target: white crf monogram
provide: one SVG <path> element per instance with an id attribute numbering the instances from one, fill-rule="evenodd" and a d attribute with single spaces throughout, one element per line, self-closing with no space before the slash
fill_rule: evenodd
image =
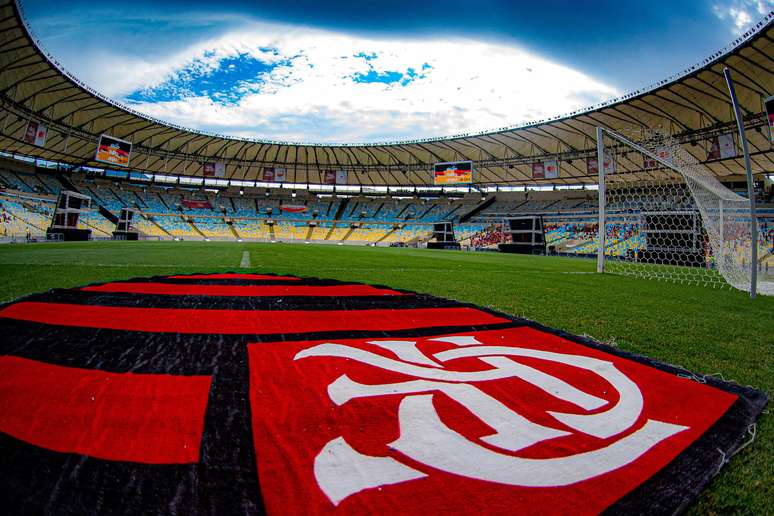
<path id="1" fill-rule="evenodd" d="M 328 396 L 338 406 L 356 398 L 391 395 L 405 395 L 399 406 L 400 436 L 389 447 L 420 463 L 451 474 L 514 486 L 537 487 L 563 486 L 589 479 L 629 464 L 658 443 L 688 428 L 649 419 L 637 430 L 603 448 L 567 456 L 545 459 L 529 459 L 496 452 L 491 447 L 514 453 L 540 442 L 572 434 L 566 430 L 542 425 L 529 420 L 476 387 L 474 383 L 519 377 L 550 395 L 570 403 L 589 413 L 546 412 L 566 428 L 599 438 L 609 438 L 628 430 L 637 422 L 643 407 L 643 399 L 639 387 L 610 362 L 585 356 L 564 354 L 520 347 L 484 345 L 473 336 L 449 336 L 429 340 L 453 344 L 454 348 L 427 356 L 417 348 L 416 342 L 405 340 L 375 340 L 367 343 L 391 352 L 396 359 L 354 347 L 332 343 L 321 344 L 299 352 L 294 360 L 310 357 L 341 357 L 416 378 L 409 381 L 377 385 L 361 384 L 343 374 L 328 386 Z M 319 486 L 335 506 L 350 495 L 365 489 L 422 478 L 428 474 L 403 464 L 393 458 L 368 456 L 357 452 L 340 436 L 328 442 L 315 459 L 314 472 Z M 603 411 L 597 411 L 611 402 L 589 394 L 553 376 L 519 362 L 513 357 L 527 357 L 556 362 L 592 372 L 606 380 L 619 394 L 618 402 Z M 454 400 L 495 431 L 481 438 L 489 447 L 470 440 L 443 423 L 432 402 L 435 393 L 442 393 Z M 445 369 L 443 365 L 456 359 L 474 357 L 491 367 L 480 371 L 462 372 Z"/>

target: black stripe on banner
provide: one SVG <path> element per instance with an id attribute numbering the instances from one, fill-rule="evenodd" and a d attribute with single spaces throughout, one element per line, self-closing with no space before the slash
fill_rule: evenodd
<path id="1" fill-rule="evenodd" d="M 3 473 L 0 502 L 4 514 L 19 515 L 66 514 L 70 515 L 109 514 L 145 516 L 149 508 L 156 507 L 159 514 L 204 514 L 199 488 L 202 466 L 198 464 L 178 465 L 152 465 L 103 460 L 81 455 L 55 452 L 34 446 L 0 433 L 0 469 Z M 232 501 L 225 499 L 222 503 L 234 505 Z M 239 492 L 238 499 L 245 495 Z"/>
<path id="2" fill-rule="evenodd" d="M 301 277 L 290 275 L 279 275 L 271 273 L 255 273 L 260 275 L 273 276 L 284 276 L 288 278 L 297 278 L 292 280 L 270 279 L 260 280 L 247 278 L 243 279 L 195 279 L 175 278 L 168 276 L 160 276 L 144 277 L 93 283 L 85 286 L 97 286 L 109 283 L 162 283 L 186 285 L 212 285 L 235 286 L 333 286 L 356 285 L 366 285 L 376 288 L 390 290 L 406 294 L 416 294 L 415 292 L 378 284 L 368 284 L 355 281 L 347 281 L 332 279 L 325 279 L 310 277 Z M 189 276 L 200 276 L 200 274 L 190 274 Z"/>
<path id="3" fill-rule="evenodd" d="M 167 308 L 211 310 L 216 309 L 241 310 L 345 310 L 443 308 L 464 306 L 457 302 L 425 295 L 407 296 L 355 296 L 349 297 L 283 296 L 279 297 L 257 296 L 228 296 L 170 295 L 102 292 L 71 289 L 58 289 L 27 297 L 24 301 L 100 306 L 147 308 Z"/>
<path id="4" fill-rule="evenodd" d="M 234 355 L 223 361 L 219 356 L 208 402 L 200 453 L 199 491 L 203 496 L 198 499 L 202 514 L 265 514 L 263 499 L 260 493 L 260 481 L 257 465 L 252 428 L 248 358 L 246 345 L 241 345 Z M 180 514 L 191 512 L 183 508 Z"/>
<path id="5" fill-rule="evenodd" d="M 152 334 L 140 332 L 49 325 L 40 323 L 0 318 L 0 334 L 13 335 L 13 339 L 0 339 L 0 354 L 16 356 L 62 366 L 101 370 L 119 373 L 131 372 L 136 373 L 186 375 L 212 375 L 221 362 L 227 362 L 240 353 L 246 341 L 245 336 L 185 334 Z"/>
<path id="6" fill-rule="evenodd" d="M 754 391 L 739 392 L 717 386 L 723 390 L 734 392 L 740 396 L 722 417 L 674 460 L 632 491 L 620 499 L 603 513 L 608 515 L 657 514 L 671 515 L 681 513 L 687 508 L 720 470 L 733 451 L 738 450 L 746 434 L 739 431 L 753 424 L 767 403 L 765 396 L 756 396 Z"/>
<path id="7" fill-rule="evenodd" d="M 161 277 L 155 278 L 139 278 L 123 281 L 116 281 L 110 283 L 161 283 L 183 285 L 212 285 L 235 286 L 324 286 L 349 285 L 356 285 L 361 283 L 326 279 L 303 279 L 298 281 L 278 280 L 226 279 L 180 279 Z"/>
<path id="8" fill-rule="evenodd" d="M 522 324 L 513 323 L 473 326 L 445 326 L 395 331 L 341 331 L 260 335 L 176 334 L 165 333 L 153 334 L 141 332 L 58 326 L 32 322 L 0 318 L 0 334 L 14 335 L 14 339 L 0 339 L 0 355 L 11 355 L 58 365 L 122 373 L 126 372 L 185 375 L 208 375 L 216 373 L 221 362 L 233 360 L 248 343 L 263 343 L 302 340 L 333 340 L 357 338 L 408 338 L 450 333 L 458 333 L 515 327 Z"/>

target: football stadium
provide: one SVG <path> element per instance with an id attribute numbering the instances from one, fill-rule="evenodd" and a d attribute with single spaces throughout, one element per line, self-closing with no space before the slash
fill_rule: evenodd
<path id="1" fill-rule="evenodd" d="M 434 117 L 427 113 L 407 122 L 428 137 L 309 143 L 306 138 L 259 137 L 217 128 L 221 108 L 207 108 L 197 127 L 148 107 L 161 88 L 127 96 L 102 92 L 47 50 L 50 39 L 25 10 L 27 2 L 0 0 L 0 470 L 0 506 L 4 514 L 675 514 L 774 514 L 774 425 L 768 400 L 774 388 L 774 10 L 761 1 L 755 18 L 717 50 L 638 89 L 595 98 L 594 104 L 501 127 L 433 136 Z M 357 76 L 365 87 L 386 91 L 430 77 L 440 65 L 429 61 L 398 79 L 372 69 L 378 53 L 354 55 L 372 71 Z M 223 104 L 223 110 L 249 111 L 245 99 Z"/>

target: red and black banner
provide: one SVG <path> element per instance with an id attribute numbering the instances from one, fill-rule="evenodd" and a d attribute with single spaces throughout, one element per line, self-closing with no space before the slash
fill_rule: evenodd
<path id="1" fill-rule="evenodd" d="M 307 206 L 303 205 L 296 205 L 284 204 L 279 207 L 282 211 L 290 213 L 302 213 L 307 211 Z"/>
<path id="2" fill-rule="evenodd" d="M 186 199 L 182 199 L 181 204 L 185 207 L 191 209 L 213 209 L 209 201 L 205 200 Z"/>
<path id="3" fill-rule="evenodd" d="M 205 513 L 209 514 L 394 513 L 671 513 L 686 508 L 739 446 L 768 400 L 763 393 L 666 365 L 582 338 L 483 308 L 382 286 L 288 276 L 226 273 L 141 278 L 37 294 L 0 307 L 0 506 L 8 513 Z"/>

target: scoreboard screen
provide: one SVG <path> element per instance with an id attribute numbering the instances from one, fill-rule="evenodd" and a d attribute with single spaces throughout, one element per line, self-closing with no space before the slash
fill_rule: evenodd
<path id="1" fill-rule="evenodd" d="M 472 161 L 437 163 L 434 166 L 434 185 L 442 185 L 469 184 L 473 182 L 473 165 Z"/>
<path id="2" fill-rule="evenodd" d="M 101 134 L 99 139 L 95 158 L 96 161 L 128 168 L 132 146 L 130 142 L 118 139 L 105 134 Z"/>

